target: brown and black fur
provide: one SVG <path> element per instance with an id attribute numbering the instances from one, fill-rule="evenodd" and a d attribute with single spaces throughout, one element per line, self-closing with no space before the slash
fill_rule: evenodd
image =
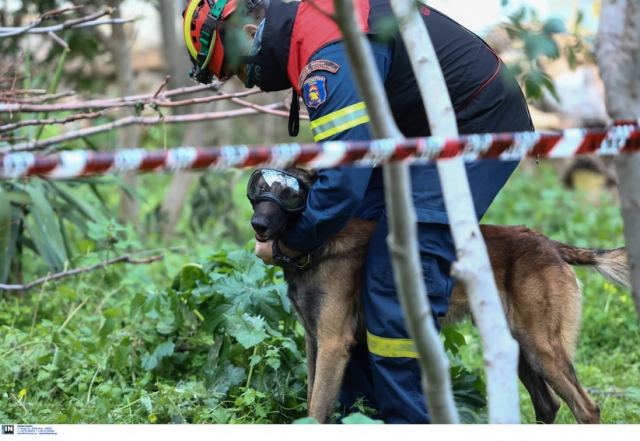
<path id="1" fill-rule="evenodd" d="M 554 423 L 560 404 L 554 393 L 564 400 L 579 423 L 599 423 L 599 407 L 581 386 L 576 376 L 572 361 L 579 331 L 581 314 L 581 290 L 571 265 L 590 266 L 615 283 L 629 287 L 626 249 L 598 250 L 577 248 L 554 241 L 525 227 L 482 225 L 481 230 L 487 245 L 495 278 L 511 332 L 520 347 L 519 376 L 531 396 L 537 420 L 544 423 Z M 285 267 L 284 273 L 289 289 L 288 294 L 305 329 L 308 364 L 308 414 L 323 423 L 331 413 L 336 403 L 345 368 L 354 344 L 365 339 L 360 307 L 360 279 L 368 242 L 375 228 L 375 222 L 352 219 L 342 231 L 312 255 L 313 266 L 305 271 Z M 266 201 L 255 204 L 252 222 L 258 240 L 274 239 L 293 218 L 272 202 Z M 442 324 L 457 322 L 470 312 L 464 288 L 459 284 L 453 289 L 449 311 Z M 308 171 L 289 169 L 310 184 L 314 178 Z"/>

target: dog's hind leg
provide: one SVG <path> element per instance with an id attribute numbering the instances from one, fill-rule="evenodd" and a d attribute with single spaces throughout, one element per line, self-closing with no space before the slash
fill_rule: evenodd
<path id="1" fill-rule="evenodd" d="M 537 422 L 541 422 L 547 424 L 552 424 L 555 420 L 558 411 L 560 407 L 559 401 L 555 398 L 541 375 L 535 371 L 526 359 L 521 348 L 518 368 L 519 378 L 525 386 L 531 398 L 534 409 Z"/>
<path id="2" fill-rule="evenodd" d="M 566 402 L 579 423 L 600 423 L 600 413 L 599 408 L 579 383 L 574 368 L 567 351 L 558 337 L 544 342 L 532 342 L 536 349 L 529 347 L 523 350 L 535 355 L 535 360 L 531 360 L 534 368 L 560 397 Z"/>
<path id="3" fill-rule="evenodd" d="M 560 356 L 548 363 L 555 366 L 552 368 L 545 368 L 545 378 L 554 390 L 567 404 L 570 408 L 576 419 L 580 423 L 596 424 L 600 422 L 600 411 L 598 406 L 581 386 L 577 378 L 573 365 L 567 357 Z M 562 350 L 559 347 L 555 350 Z"/>

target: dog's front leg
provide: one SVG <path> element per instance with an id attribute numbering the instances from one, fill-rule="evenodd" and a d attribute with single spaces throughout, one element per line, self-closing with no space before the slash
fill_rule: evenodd
<path id="1" fill-rule="evenodd" d="M 320 337 L 318 339 L 318 348 L 313 386 L 309 404 L 309 415 L 324 424 L 332 412 L 337 401 L 340 388 L 352 347 L 355 341 L 351 332 L 349 335 L 335 335 Z"/>
<path id="2" fill-rule="evenodd" d="M 315 374 L 315 369 L 317 357 L 317 342 L 314 336 L 307 330 L 305 333 L 306 354 L 307 364 L 307 371 L 308 375 L 307 380 L 307 404 L 309 407 L 312 400 L 312 394 L 314 382 Z"/>

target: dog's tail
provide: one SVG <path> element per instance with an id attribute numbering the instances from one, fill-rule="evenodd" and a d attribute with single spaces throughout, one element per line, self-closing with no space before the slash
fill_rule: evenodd
<path id="1" fill-rule="evenodd" d="M 628 289 L 630 288 L 628 260 L 627 252 L 625 247 L 610 250 L 606 250 L 582 248 L 573 247 L 559 242 L 553 241 L 553 242 L 564 261 L 571 265 L 588 266 L 593 268 L 606 278 L 612 282 Z"/>

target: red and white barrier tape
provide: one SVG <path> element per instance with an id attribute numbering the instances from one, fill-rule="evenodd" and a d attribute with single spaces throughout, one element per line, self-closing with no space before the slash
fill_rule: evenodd
<path id="1" fill-rule="evenodd" d="M 462 156 L 468 161 L 490 158 L 502 160 L 515 160 L 526 156 L 544 158 L 565 158 L 585 154 L 594 154 L 608 156 L 640 151 L 640 129 L 637 121 L 600 130 L 571 129 L 556 133 L 532 132 L 468 135 L 453 139 L 434 137 L 409 139 L 401 141 L 383 140 L 350 142 L 334 141 L 317 144 L 280 144 L 269 146 L 227 146 L 206 148 L 184 147 L 166 150 L 127 149 L 110 152 L 68 151 L 55 155 L 45 156 L 22 152 L 0 155 L 0 179 L 7 179 L 37 176 L 59 179 L 131 171 L 143 172 L 169 170 L 197 170 L 208 169 L 221 170 L 233 168 L 263 167 L 268 166 L 277 168 L 298 165 L 314 168 L 327 168 L 345 164 L 376 166 L 392 160 L 405 160 L 415 163 L 425 163 L 440 159 Z"/>

